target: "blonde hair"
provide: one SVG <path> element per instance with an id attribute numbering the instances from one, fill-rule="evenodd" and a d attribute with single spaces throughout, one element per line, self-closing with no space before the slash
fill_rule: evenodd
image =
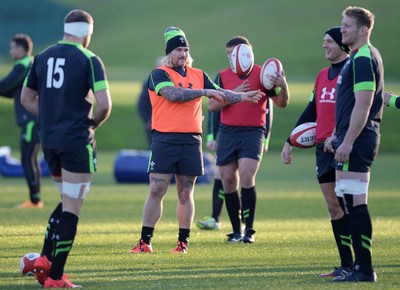
<path id="1" fill-rule="evenodd" d="M 349 6 L 342 12 L 342 16 L 347 16 L 356 19 L 357 24 L 359 27 L 364 26 L 366 26 L 369 30 L 373 30 L 375 16 L 372 12 L 362 7 L 350 6 Z"/>
<path id="2" fill-rule="evenodd" d="M 164 57 L 161 61 L 161 64 L 168 67 L 174 67 L 174 65 L 172 63 L 171 53 L 170 53 Z M 190 52 L 188 52 L 188 56 L 186 60 L 185 66 L 190 67 L 192 67 L 193 62 L 193 58 L 191 57 Z"/>

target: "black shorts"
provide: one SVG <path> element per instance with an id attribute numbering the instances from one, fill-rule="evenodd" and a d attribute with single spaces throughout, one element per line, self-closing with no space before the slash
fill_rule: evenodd
<path id="1" fill-rule="evenodd" d="M 218 134 L 216 154 L 217 156 L 217 165 L 221 166 L 229 164 L 241 158 L 247 158 L 254 159 L 260 162 L 262 158 L 264 137 L 264 129 L 261 127 L 238 127 L 221 125 Z"/>
<path id="2" fill-rule="evenodd" d="M 94 173 L 96 170 L 96 151 L 91 144 L 87 144 L 86 146 L 82 146 L 74 149 L 62 151 L 53 149 L 43 149 L 44 157 L 47 163 L 49 168 L 52 175 L 57 176 L 61 175 L 61 168 L 71 172 L 76 173 Z"/>
<path id="3" fill-rule="evenodd" d="M 362 173 L 363 172 L 370 172 L 370 169 L 379 149 L 379 145 L 375 142 L 369 142 L 356 140 L 353 145 L 352 151 L 351 151 L 348 163 L 344 164 L 335 162 L 336 166 L 336 170 L 343 171 L 358 172 Z"/>
<path id="4" fill-rule="evenodd" d="M 199 176 L 204 174 L 203 155 L 202 157 L 201 143 L 187 144 L 175 144 L 153 140 L 151 147 L 150 157 L 148 167 L 148 173 L 177 174 L 188 176 Z"/>
<path id="5" fill-rule="evenodd" d="M 324 142 L 320 142 L 322 143 L 317 144 L 315 153 L 316 155 L 316 172 L 317 178 L 320 184 L 322 183 L 326 183 L 335 182 L 335 166 L 334 153 L 324 152 Z"/>

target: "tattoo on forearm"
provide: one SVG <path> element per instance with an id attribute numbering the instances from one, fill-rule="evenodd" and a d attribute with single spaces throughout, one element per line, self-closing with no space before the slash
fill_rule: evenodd
<path id="1" fill-rule="evenodd" d="M 203 92 L 203 90 L 193 90 L 174 87 L 165 87 L 160 90 L 160 91 L 162 95 L 163 96 L 170 101 L 175 102 L 185 102 L 193 100 L 202 96 Z"/>
<path id="2" fill-rule="evenodd" d="M 234 104 L 242 101 L 241 96 L 241 94 L 236 93 L 232 92 L 234 91 L 224 90 L 225 96 L 225 98 L 224 98 L 227 103 Z"/>

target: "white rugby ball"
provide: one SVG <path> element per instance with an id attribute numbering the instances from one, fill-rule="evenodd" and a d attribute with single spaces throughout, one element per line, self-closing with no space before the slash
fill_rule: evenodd
<path id="1" fill-rule="evenodd" d="M 268 90 L 270 90 L 275 89 L 275 85 L 273 84 L 271 80 L 271 75 L 276 76 L 282 72 L 283 68 L 283 67 L 280 61 L 276 58 L 268 58 L 270 59 L 266 60 L 262 67 L 260 75 L 260 81 L 263 86 Z"/>
<path id="2" fill-rule="evenodd" d="M 230 64 L 232 71 L 240 77 L 243 77 L 248 75 L 251 71 L 254 65 L 254 55 L 252 51 L 251 47 L 245 44 L 238 44 L 233 50 L 230 57 Z"/>
<path id="3" fill-rule="evenodd" d="M 309 122 L 298 125 L 294 130 L 293 130 L 290 136 L 290 140 L 293 146 L 301 148 L 309 148 L 315 146 L 316 136 L 316 127 L 317 123 L 315 122 Z"/>

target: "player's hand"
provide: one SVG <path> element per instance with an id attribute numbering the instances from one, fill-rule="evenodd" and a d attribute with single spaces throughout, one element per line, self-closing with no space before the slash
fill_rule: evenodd
<path id="1" fill-rule="evenodd" d="M 225 100 L 224 99 L 225 94 L 222 91 L 210 89 L 205 89 L 205 96 L 206 96 L 220 103 L 225 104 Z"/>
<path id="2" fill-rule="evenodd" d="M 236 92 L 246 92 L 250 90 L 250 85 L 247 79 L 245 80 L 237 87 L 232 91 Z"/>
<path id="3" fill-rule="evenodd" d="M 268 142 L 267 145 L 266 143 L 263 149 L 263 153 L 264 153 L 268 152 L 269 146 Z"/>
<path id="4" fill-rule="evenodd" d="M 267 95 L 263 92 L 259 90 L 257 90 L 253 91 L 243 92 L 241 95 L 242 101 L 245 101 L 253 103 L 258 103 L 258 102 L 261 98 L 266 96 Z"/>
<path id="5" fill-rule="evenodd" d="M 89 127 L 88 132 L 89 130 L 88 143 L 93 145 L 95 148 L 95 131 L 93 127 Z"/>
<path id="6" fill-rule="evenodd" d="M 275 75 L 271 75 L 270 78 L 273 84 L 283 89 L 286 89 L 288 85 L 286 80 L 284 71 L 282 70 L 280 74 Z"/>
<path id="7" fill-rule="evenodd" d="M 384 103 L 386 106 L 390 106 L 390 98 L 395 94 L 391 92 L 384 92 L 384 97 L 383 95 Z"/>
<path id="8" fill-rule="evenodd" d="M 216 149 L 216 140 L 210 140 L 212 141 L 208 141 L 207 144 L 207 148 L 212 151 L 215 151 Z"/>
<path id="9" fill-rule="evenodd" d="M 332 145 L 332 142 L 336 139 L 336 135 L 332 134 L 334 135 L 332 135 L 325 140 L 324 145 L 324 152 L 326 152 L 335 153 L 334 149 Z"/>
<path id="10" fill-rule="evenodd" d="M 291 164 L 292 162 L 292 146 L 287 142 L 285 142 L 284 146 L 281 153 L 281 159 L 284 164 Z"/>
<path id="11" fill-rule="evenodd" d="M 335 153 L 335 160 L 339 163 L 345 164 L 349 162 L 349 157 L 353 147 L 353 144 L 348 144 L 343 142 L 337 149 Z"/>

